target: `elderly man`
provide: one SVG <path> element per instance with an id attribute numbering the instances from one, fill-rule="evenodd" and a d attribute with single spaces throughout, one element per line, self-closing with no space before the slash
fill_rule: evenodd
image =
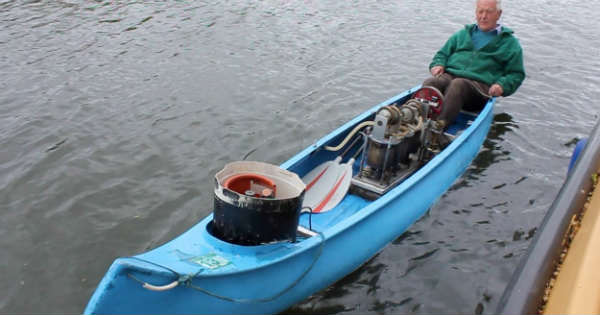
<path id="1" fill-rule="evenodd" d="M 500 0 L 477 0 L 475 13 L 477 23 L 468 25 L 451 36 L 445 44 L 435 55 L 429 67 L 432 77 L 424 81 L 422 85 L 436 87 L 444 94 L 445 104 L 438 118 L 438 124 L 441 129 L 451 123 L 456 117 L 461 109 L 472 111 L 477 111 L 481 110 L 489 98 L 495 96 L 508 96 L 515 92 L 525 78 L 525 74 L 521 47 L 512 30 L 497 23 L 502 13 Z"/>

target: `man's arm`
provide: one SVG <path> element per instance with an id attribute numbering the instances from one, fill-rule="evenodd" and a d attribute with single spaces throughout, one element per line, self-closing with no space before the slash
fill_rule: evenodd
<path id="1" fill-rule="evenodd" d="M 501 86 L 502 92 L 501 96 L 508 96 L 514 93 L 518 88 L 521 84 L 525 78 L 525 72 L 523 62 L 523 54 L 522 50 L 520 46 L 510 55 L 507 63 L 505 68 L 504 75 L 498 79 L 496 84 Z M 491 87 L 490 89 L 490 95 L 491 93 Z"/>
<path id="2" fill-rule="evenodd" d="M 441 48 L 434 56 L 429 66 L 432 75 L 438 75 L 443 73 L 448 59 L 456 49 L 456 33 L 451 36 Z M 434 68 L 439 67 L 434 72 Z"/>

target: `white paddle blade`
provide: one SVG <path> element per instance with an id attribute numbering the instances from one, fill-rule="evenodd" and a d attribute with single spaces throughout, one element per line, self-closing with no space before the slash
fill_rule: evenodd
<path id="1" fill-rule="evenodd" d="M 334 185 L 329 188 L 326 194 L 316 207 L 313 208 L 313 212 L 320 213 L 328 211 L 332 209 L 340 203 L 346 195 L 350 187 L 353 173 L 352 168 L 354 161 L 353 157 L 346 163 L 339 165 L 339 173 Z"/>
<path id="2" fill-rule="evenodd" d="M 333 164 L 337 164 L 341 161 L 341 157 L 337 157 L 334 160 L 325 162 L 321 164 L 313 169 L 302 178 L 302 180 L 307 186 L 306 190 L 308 191 L 311 190 L 312 186 L 321 178 L 326 170 Z"/>
<path id="3" fill-rule="evenodd" d="M 303 207 L 308 207 L 312 210 L 324 199 L 330 188 L 334 186 L 340 171 L 340 164 L 341 158 L 338 157 L 334 160 L 323 163 L 312 170 L 302 178 L 307 187 L 303 201 Z"/>

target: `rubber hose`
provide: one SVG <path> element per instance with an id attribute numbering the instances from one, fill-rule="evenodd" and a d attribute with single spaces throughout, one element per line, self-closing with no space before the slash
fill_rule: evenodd
<path id="1" fill-rule="evenodd" d="M 373 121 L 364 121 L 355 127 L 342 142 L 338 145 L 334 147 L 329 146 L 325 146 L 324 149 L 330 151 L 337 151 L 344 147 L 351 138 L 361 129 L 367 126 L 372 126 L 376 123 Z"/>

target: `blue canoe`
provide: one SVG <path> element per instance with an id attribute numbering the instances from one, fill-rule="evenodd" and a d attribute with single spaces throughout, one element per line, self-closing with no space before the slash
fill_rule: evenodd
<path id="1" fill-rule="evenodd" d="M 309 215 L 302 213 L 299 223 L 318 232 L 315 236 L 300 237 L 294 242 L 282 242 L 253 246 L 234 245 L 216 238 L 209 231 L 213 218 L 212 214 L 175 239 L 151 251 L 134 256 L 116 259 L 102 279 L 84 311 L 85 314 L 115 314 L 119 313 L 156 314 L 194 313 L 203 314 L 278 313 L 323 289 L 355 270 L 401 234 L 428 210 L 465 170 L 477 154 L 486 136 L 491 124 L 495 99 L 491 99 L 478 115 L 461 113 L 455 123 L 447 128 L 447 132 L 457 136 L 452 142 L 417 171 L 375 200 L 369 200 L 352 193 L 347 194 L 335 208 L 325 213 Z M 408 100 L 418 87 L 400 94 L 368 110 L 283 163 L 280 167 L 302 176 L 317 166 L 336 157 L 335 152 L 325 151 L 321 147 L 339 144 L 353 128 L 362 122 L 373 118 L 376 112 L 384 106 Z"/>

